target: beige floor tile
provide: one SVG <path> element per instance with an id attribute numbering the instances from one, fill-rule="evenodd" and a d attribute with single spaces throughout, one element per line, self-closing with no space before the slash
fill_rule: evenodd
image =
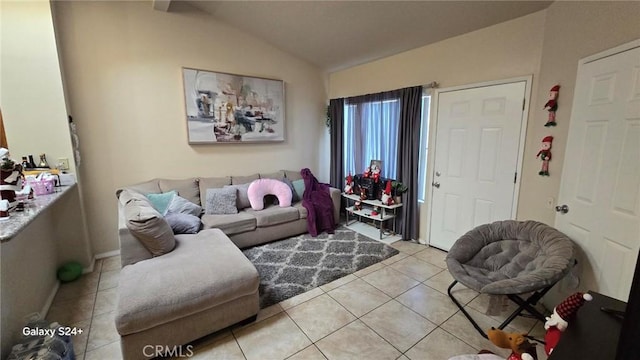
<path id="1" fill-rule="evenodd" d="M 325 294 L 292 308 L 285 310 L 288 314 L 309 338 L 314 342 L 324 337 L 356 319 L 353 315 L 332 298 Z"/>
<path id="2" fill-rule="evenodd" d="M 494 345 L 488 340 L 483 337 L 477 331 L 465 316 L 460 312 L 458 312 L 441 325 L 443 329 L 469 344 L 478 350 L 487 349 L 497 354 L 506 356 L 507 358 L 510 352 L 499 348 Z M 482 314 L 473 309 L 468 308 L 466 309 L 482 329 L 486 332 L 492 327 L 497 327 L 499 323 L 485 315 Z M 505 331 L 511 332 L 513 329 L 506 328 Z"/>
<path id="3" fill-rule="evenodd" d="M 431 247 L 427 247 L 425 249 L 412 255 L 419 259 L 430 263 L 444 269 L 447 269 L 447 267 L 445 259 L 447 255 L 447 252 Z"/>
<path id="4" fill-rule="evenodd" d="M 537 321 L 537 319 L 533 318 L 518 316 L 507 325 L 519 332 L 528 333 L 533 327 Z M 481 294 L 468 304 L 468 307 L 472 308 L 485 315 L 489 307 L 491 295 L 486 294 Z M 504 297 L 508 305 L 505 310 L 496 315 L 490 315 L 488 316 L 495 320 L 500 324 L 517 308 L 516 304 Z"/>
<path id="5" fill-rule="evenodd" d="M 91 351 L 87 351 L 85 355 L 85 360 L 121 360 L 122 358 L 121 350 L 119 341 L 101 347 Z"/>
<path id="6" fill-rule="evenodd" d="M 311 342 L 291 319 L 285 313 L 281 313 L 245 328 L 233 331 L 239 345 L 248 360 L 277 359 L 283 359 L 311 345 Z"/>
<path id="7" fill-rule="evenodd" d="M 87 344 L 87 352 L 91 351 L 103 346 L 121 340 L 115 326 L 115 312 L 116 311 L 104 314 L 93 317 Z"/>
<path id="8" fill-rule="evenodd" d="M 361 279 L 358 279 L 329 292 L 327 294 L 337 301 L 354 315 L 359 317 L 365 314 L 388 301 L 392 299 L 381 291 Z"/>
<path id="9" fill-rule="evenodd" d="M 103 259 L 95 259 L 94 267 L 93 268 L 93 272 L 96 273 L 100 273 L 102 270 Z"/>
<path id="10" fill-rule="evenodd" d="M 410 359 L 415 360 L 446 360 L 453 356 L 467 354 L 476 354 L 478 351 L 454 336 L 439 328 L 432 332 L 408 351 L 404 354 Z"/>
<path id="11" fill-rule="evenodd" d="M 193 347 L 191 348 L 192 356 L 187 356 L 191 359 L 197 360 L 216 359 L 239 360 L 246 360 L 236 340 L 232 334 L 228 333 L 226 336 L 211 340 L 192 344 Z M 183 347 L 183 352 L 185 355 L 189 355 L 189 344 Z"/>
<path id="12" fill-rule="evenodd" d="M 382 261 L 382 264 L 386 265 L 390 265 L 407 257 L 411 255 L 401 252 L 387 259 Z"/>
<path id="13" fill-rule="evenodd" d="M 401 355 L 401 356 L 396 359 L 398 360 L 410 360 L 409 358 L 404 355 Z"/>
<path id="14" fill-rule="evenodd" d="M 360 319 L 362 321 L 377 333 L 403 353 L 436 328 L 436 325 L 394 300 L 392 300 L 367 314 Z"/>
<path id="15" fill-rule="evenodd" d="M 51 322 L 56 321 L 62 325 L 65 326 L 85 320 L 91 319 L 95 300 L 96 294 L 92 293 L 68 300 L 56 302 L 50 308 L 45 318 Z"/>
<path id="16" fill-rule="evenodd" d="M 458 309 L 452 301 L 445 295 L 425 285 L 422 284 L 413 288 L 400 296 L 396 298 L 396 300 L 418 313 L 437 325 L 441 324 L 454 314 Z"/>
<path id="17" fill-rule="evenodd" d="M 288 360 L 326 360 L 326 358 L 315 345 L 312 345 L 299 352 L 288 358 Z"/>
<path id="18" fill-rule="evenodd" d="M 413 257 L 408 257 L 395 263 L 390 265 L 390 267 L 418 281 L 424 281 L 434 276 L 443 271 L 443 269 L 431 264 Z"/>
<path id="19" fill-rule="evenodd" d="M 328 292 L 332 290 L 350 282 L 357 279 L 356 275 L 350 274 L 348 275 L 331 282 L 321 286 L 320 287 L 324 292 Z"/>
<path id="20" fill-rule="evenodd" d="M 70 324 L 69 327 L 74 328 L 81 329 L 83 333 L 79 334 L 73 335 L 71 337 L 75 355 L 76 353 L 76 358 L 82 359 L 82 355 L 81 357 L 80 354 L 84 354 L 86 347 L 88 339 L 89 331 L 91 320 L 87 319 L 73 324 Z"/>
<path id="21" fill-rule="evenodd" d="M 426 247 L 425 245 L 416 243 L 409 241 L 398 241 L 393 243 L 392 242 L 391 246 L 404 253 L 411 255 L 421 251 L 425 249 Z"/>
<path id="22" fill-rule="evenodd" d="M 441 272 L 425 281 L 424 284 L 429 286 L 448 296 L 447 290 L 448 288 L 454 280 L 450 273 L 446 270 Z M 477 296 L 480 294 L 473 290 L 466 288 L 463 284 L 457 283 L 452 290 L 452 294 L 456 297 L 457 300 L 463 304 L 467 304 Z"/>
<path id="23" fill-rule="evenodd" d="M 110 271 L 102 272 L 100 276 L 100 281 L 98 286 L 98 290 L 104 290 L 116 287 L 118 286 L 118 283 L 120 270 L 113 270 L 115 271 Z"/>
<path id="24" fill-rule="evenodd" d="M 396 297 L 420 283 L 419 282 L 389 267 L 386 267 L 365 276 L 362 279 L 392 297 Z"/>
<path id="25" fill-rule="evenodd" d="M 324 294 L 324 291 L 320 288 L 314 288 L 314 289 L 280 302 L 279 304 L 282 308 L 282 309 L 286 310 L 316 297 Z"/>
<path id="26" fill-rule="evenodd" d="M 382 359 L 395 359 L 402 354 L 373 331 L 369 328 L 361 321 L 358 320 L 353 322 L 316 343 L 316 345 L 329 360 L 340 359 L 365 359 L 369 360 Z"/>
<path id="27" fill-rule="evenodd" d="M 53 303 L 64 301 L 79 297 L 83 295 L 92 294 L 97 292 L 100 273 L 94 271 L 94 272 L 82 275 L 80 278 L 72 282 L 61 284 L 54 299 Z"/>
<path id="28" fill-rule="evenodd" d="M 110 271 L 119 270 L 121 269 L 121 265 L 120 256 L 115 256 L 103 259 L 102 260 L 102 272 Z"/>
<path id="29" fill-rule="evenodd" d="M 282 307 L 278 304 L 275 304 L 260 310 L 256 319 L 256 322 L 262 321 L 283 311 Z"/>
<path id="30" fill-rule="evenodd" d="M 363 277 L 386 266 L 383 262 L 380 262 L 365 268 L 358 271 L 353 274 L 354 275 L 358 277 Z"/>
<path id="31" fill-rule="evenodd" d="M 94 316 L 110 312 L 116 310 L 117 296 L 117 288 L 110 288 L 110 289 L 98 291 L 96 298 L 94 310 L 93 314 Z"/>

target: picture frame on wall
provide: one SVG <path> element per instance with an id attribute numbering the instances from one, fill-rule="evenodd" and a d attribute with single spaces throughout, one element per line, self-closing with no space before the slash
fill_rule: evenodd
<path id="1" fill-rule="evenodd" d="M 285 106 L 284 81 L 278 80 L 182 67 L 185 104 L 185 111 L 189 144 L 201 144 L 258 143 L 281 142 L 285 141 Z"/>

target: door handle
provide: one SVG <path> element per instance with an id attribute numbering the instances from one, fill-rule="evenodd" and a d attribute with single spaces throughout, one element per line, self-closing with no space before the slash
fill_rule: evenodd
<path id="1" fill-rule="evenodd" d="M 432 185 L 433 186 L 437 188 L 441 187 L 440 186 L 440 183 L 438 182 L 433 182 Z"/>
<path id="2" fill-rule="evenodd" d="M 561 212 L 559 213 L 565 214 L 569 212 L 569 208 L 565 203 L 564 205 L 558 206 L 555 207 L 556 212 Z"/>
<path id="3" fill-rule="evenodd" d="M 440 175 L 441 177 L 441 173 L 437 171 L 435 172 L 435 176 L 439 177 Z"/>

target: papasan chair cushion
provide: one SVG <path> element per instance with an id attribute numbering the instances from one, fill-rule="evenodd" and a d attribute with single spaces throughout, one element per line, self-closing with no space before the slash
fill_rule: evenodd
<path id="1" fill-rule="evenodd" d="M 446 259 L 449 271 L 454 279 L 471 289 L 485 294 L 522 294 L 551 286 L 567 274 L 574 264 L 574 246 L 572 241 L 563 233 L 545 224 L 534 221 L 523 221 L 507 220 L 479 226 L 459 238 L 450 250 Z"/>

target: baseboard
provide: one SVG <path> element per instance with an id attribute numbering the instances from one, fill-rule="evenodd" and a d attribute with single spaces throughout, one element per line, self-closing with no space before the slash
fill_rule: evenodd
<path id="1" fill-rule="evenodd" d="M 55 297 L 60 286 L 60 281 L 56 279 L 56 283 L 52 291 L 49 295 L 40 313 L 41 318 L 45 318 L 46 317 Z"/>
<path id="2" fill-rule="evenodd" d="M 117 250 L 111 251 L 98 254 L 94 255 L 94 257 L 96 260 L 109 257 L 120 255 L 120 251 L 119 249 Z"/>

